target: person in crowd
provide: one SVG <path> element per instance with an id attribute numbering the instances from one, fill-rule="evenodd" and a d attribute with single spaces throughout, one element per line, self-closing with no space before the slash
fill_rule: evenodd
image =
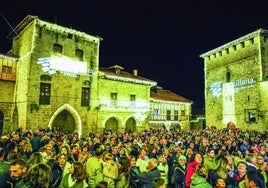
<path id="1" fill-rule="evenodd" d="M 185 187 L 188 188 L 190 187 L 191 183 L 191 178 L 192 176 L 195 172 L 196 167 L 203 163 L 203 158 L 201 154 L 197 152 L 198 153 L 194 153 L 189 160 L 189 163 L 188 161 L 185 173 Z"/>
<path id="2" fill-rule="evenodd" d="M 117 166 L 118 166 L 118 177 L 115 184 L 116 186 L 114 187 L 119 188 L 129 188 L 130 166 L 130 162 L 128 157 L 123 155 L 124 156 L 120 156 Z"/>
<path id="3" fill-rule="evenodd" d="M 217 166 L 211 170 L 209 171 L 208 178 L 208 182 L 213 186 L 217 185 L 216 184 L 216 180 L 219 178 L 224 179 L 226 183 L 226 186 L 232 188 L 234 184 L 234 171 L 232 171 L 228 170 L 228 159 L 226 157 L 222 157 L 218 162 Z"/>
<path id="4" fill-rule="evenodd" d="M 142 147 L 139 151 L 139 155 L 137 160 L 136 163 L 136 167 L 137 165 L 140 169 L 140 172 L 145 172 L 147 169 L 146 168 L 148 160 L 149 159 L 147 155 L 147 151 L 143 148 Z"/>
<path id="5" fill-rule="evenodd" d="M 101 158 L 102 165 L 103 167 L 108 163 L 112 161 L 114 161 L 115 163 L 113 154 L 107 151 L 104 151 Z"/>
<path id="6" fill-rule="evenodd" d="M 111 153 L 112 152 L 111 145 L 108 141 L 107 143 L 105 143 L 104 147 L 104 151 L 107 151 Z"/>
<path id="7" fill-rule="evenodd" d="M 259 153 L 256 158 L 257 159 L 256 162 L 256 167 L 258 171 L 261 171 L 259 172 L 263 175 L 265 184 L 268 185 L 268 163 L 264 161 L 264 159 L 263 155 Z"/>
<path id="8" fill-rule="evenodd" d="M 112 148 L 112 152 L 111 152 L 114 158 L 114 160 L 117 164 L 120 156 L 119 152 L 119 148 L 118 145 L 113 145 Z"/>
<path id="9" fill-rule="evenodd" d="M 40 163 L 44 162 L 43 156 L 42 156 L 40 152 L 35 152 L 33 153 L 32 153 L 27 161 L 28 165 L 29 168 L 34 165 Z"/>
<path id="10" fill-rule="evenodd" d="M 33 136 L 30 140 L 30 142 L 32 146 L 33 152 L 35 152 L 39 151 L 39 150 L 41 146 L 41 139 L 37 133 L 35 132 L 34 131 Z"/>
<path id="11" fill-rule="evenodd" d="M 172 168 L 174 164 L 175 159 L 176 160 L 175 156 L 176 158 L 175 151 L 175 147 L 174 145 L 170 145 L 170 147 L 168 148 L 164 148 L 162 149 L 164 158 L 166 162 L 166 163 L 168 166 L 168 179 L 167 183 L 171 182 L 170 181 L 170 180 L 172 173 Z M 166 140 L 167 139 L 163 139 L 163 142 L 165 146 L 167 145 Z"/>
<path id="12" fill-rule="evenodd" d="M 57 158 L 60 167 L 62 170 L 62 176 L 64 177 L 69 171 L 69 169 L 71 165 L 71 163 L 67 161 L 67 155 L 65 153 L 61 153 L 58 157 L 58 160 Z"/>
<path id="13" fill-rule="evenodd" d="M 6 153 L 5 158 L 6 161 L 7 155 L 11 152 L 19 154 L 18 153 L 18 148 L 19 150 L 18 144 L 14 141 L 10 142 L 7 144 L 5 155 Z"/>
<path id="14" fill-rule="evenodd" d="M 58 188 L 60 184 L 62 179 L 62 175 L 63 173 L 62 169 L 59 164 L 59 162 L 55 159 L 49 159 L 46 163 L 49 167 L 50 165 L 51 171 L 51 186 L 49 187 L 54 188 Z"/>
<path id="15" fill-rule="evenodd" d="M 205 162 L 203 162 L 207 169 L 210 170 L 216 167 L 217 163 L 215 156 L 215 150 L 211 148 L 207 150 L 207 154 L 205 155 L 203 155 L 204 161 Z"/>
<path id="16" fill-rule="evenodd" d="M 212 188 L 226 188 L 226 183 L 224 179 L 220 178 L 219 177 L 216 181 L 215 186 Z"/>
<path id="17" fill-rule="evenodd" d="M 16 185 L 15 188 L 50 188 L 51 177 L 50 170 L 51 170 L 49 166 L 44 163 L 38 163 L 29 168 L 29 169 L 25 175 Z"/>
<path id="18" fill-rule="evenodd" d="M 64 154 L 67 156 L 67 160 L 70 164 L 74 162 L 75 161 L 72 157 L 71 152 L 71 148 L 69 144 L 62 144 L 59 149 L 59 154 L 57 155 Z"/>
<path id="19" fill-rule="evenodd" d="M 248 165 L 247 170 L 247 172 L 252 172 L 256 174 L 257 174 L 258 177 L 264 186 L 265 183 L 265 180 L 263 175 L 261 173 L 257 168 L 256 166 L 257 162 L 256 157 L 253 153 L 248 153 L 247 155 L 246 153 L 245 160 L 246 161 Z"/>
<path id="20" fill-rule="evenodd" d="M 164 179 L 161 177 L 159 178 L 155 178 L 153 181 L 153 188 L 166 188 L 166 184 Z"/>
<path id="21" fill-rule="evenodd" d="M 44 147 L 44 151 L 43 149 L 42 151 L 43 147 L 39 147 L 41 148 L 39 149 L 44 159 L 44 163 L 45 162 L 50 159 L 53 158 L 54 158 L 55 154 L 54 152 L 53 154 L 53 145 L 49 144 L 46 144 Z"/>
<path id="22" fill-rule="evenodd" d="M 212 188 L 212 185 L 207 182 L 208 174 L 208 169 L 202 164 L 201 164 L 197 166 L 195 171 L 192 176 L 191 179 L 190 187 L 193 188 Z"/>
<path id="23" fill-rule="evenodd" d="M 237 172 L 235 172 L 234 177 L 234 187 L 238 187 L 241 188 L 239 187 L 243 188 L 244 186 L 244 182 L 247 171 L 247 167 L 248 165 L 244 160 L 240 160 L 239 162 L 238 160 L 237 167 Z"/>
<path id="24" fill-rule="evenodd" d="M 156 177 L 157 178 L 161 177 L 161 174 L 158 168 L 157 169 L 158 163 L 157 159 L 153 158 L 151 158 L 150 160 L 149 158 L 146 168 L 147 170 L 148 171 L 139 173 L 136 177 L 138 181 L 141 185 L 141 188 L 153 188 L 153 181 Z"/>
<path id="25" fill-rule="evenodd" d="M 169 185 L 170 188 L 184 188 L 185 186 L 185 176 L 186 164 L 186 160 L 187 160 L 185 155 L 180 155 L 178 158 L 177 163 L 174 164 L 172 171 L 171 181 Z"/>
<path id="26" fill-rule="evenodd" d="M 88 185 L 86 181 L 87 177 L 86 171 L 82 163 L 77 161 L 73 162 L 75 163 L 72 163 L 70 168 L 69 169 L 69 173 L 68 173 L 65 175 L 63 177 L 59 186 L 59 188 L 87 188 L 88 186 Z"/>
<path id="27" fill-rule="evenodd" d="M 20 157 L 25 158 L 23 159 L 28 160 L 30 156 L 31 155 L 33 150 L 32 149 L 32 145 L 28 142 L 27 142 L 22 145 L 21 146 L 19 153 Z"/>
<path id="28" fill-rule="evenodd" d="M 89 154 L 88 147 L 88 145 L 87 144 L 83 145 L 80 149 L 80 152 L 78 157 L 78 161 L 85 165 L 86 165 L 86 162 L 88 158 L 92 156 L 90 152 Z"/>
<path id="29" fill-rule="evenodd" d="M 161 176 L 165 181 L 166 186 L 168 183 L 168 175 L 169 167 L 165 158 L 163 154 L 161 154 L 157 156 L 158 164 L 157 168 L 158 168 L 161 174 Z"/>
<path id="30" fill-rule="evenodd" d="M 130 174 L 129 187 L 132 188 L 140 187 L 139 182 L 138 182 L 136 177 L 138 173 L 139 175 L 140 171 L 140 170 L 138 166 L 136 166 L 136 157 L 132 155 L 129 156 L 130 166 Z"/>
<path id="31" fill-rule="evenodd" d="M 93 152 L 92 153 L 93 156 L 89 158 L 88 159 L 86 163 L 86 171 L 88 175 L 88 184 L 90 187 L 94 187 L 97 182 L 96 181 L 96 177 L 102 174 L 103 169 L 101 161 L 101 157 L 102 157 L 103 150 L 99 147 Z"/>
<path id="32" fill-rule="evenodd" d="M 120 147 L 118 153 L 119 153 L 119 157 L 123 156 L 127 156 L 127 158 L 129 154 L 128 153 L 126 148 L 124 147 Z"/>
<path id="33" fill-rule="evenodd" d="M 72 163 L 79 160 L 78 159 L 78 158 L 80 154 L 79 145 L 78 143 L 71 145 L 70 148 L 70 163 Z"/>
<path id="34" fill-rule="evenodd" d="M 108 188 L 115 188 L 115 181 L 117 180 L 118 176 L 118 168 L 117 164 L 114 160 L 109 162 L 103 167 L 103 172 L 97 176 L 96 177 L 95 184 L 101 181 L 106 181 L 108 184 Z"/>
<path id="35" fill-rule="evenodd" d="M 19 155 L 18 153 L 14 151 L 10 151 L 6 156 L 5 162 L 6 161 L 9 163 L 11 163 L 15 160 L 21 157 Z"/>
<path id="36" fill-rule="evenodd" d="M 260 178 L 258 174 L 253 171 L 249 171 L 246 173 L 245 180 L 245 188 L 266 188 L 266 187 L 263 182 Z"/>
<path id="37" fill-rule="evenodd" d="M 232 155 L 228 154 L 227 153 L 226 157 L 228 161 L 227 166 L 227 170 L 228 174 L 234 174 L 236 169 L 234 164 L 234 160 Z"/>
<path id="38" fill-rule="evenodd" d="M 5 153 L 5 149 L 2 147 L 0 147 L 0 187 L 6 187 L 8 186 L 6 182 L 7 181 L 9 177 L 9 173 L 10 165 L 7 161 L 4 160 Z"/>
<path id="39" fill-rule="evenodd" d="M 192 154 L 193 156 L 193 152 L 192 148 L 187 148 L 185 152 L 185 155 L 187 159 L 187 162 L 189 162 L 191 158 Z"/>
<path id="40" fill-rule="evenodd" d="M 8 188 L 9 187 L 14 188 L 19 181 L 25 176 L 28 170 L 28 166 L 27 161 L 26 161 L 23 159 L 17 159 L 12 162 L 11 161 L 10 168 L 10 177 L 7 181 L 7 184 L 9 184 Z"/>

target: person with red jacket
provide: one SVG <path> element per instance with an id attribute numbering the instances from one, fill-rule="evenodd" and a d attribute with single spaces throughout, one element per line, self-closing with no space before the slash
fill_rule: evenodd
<path id="1" fill-rule="evenodd" d="M 186 188 L 190 188 L 191 182 L 191 178 L 192 176 L 195 172 L 196 167 L 203 163 L 203 157 L 200 153 L 196 152 L 198 153 L 194 153 L 189 160 L 187 164 L 186 170 L 185 173 L 185 186 Z"/>

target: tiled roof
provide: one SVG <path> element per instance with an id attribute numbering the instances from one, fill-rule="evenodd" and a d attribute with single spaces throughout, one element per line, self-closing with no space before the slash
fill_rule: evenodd
<path id="1" fill-rule="evenodd" d="M 133 74 L 122 70 L 123 68 L 123 67 L 116 65 L 115 66 L 107 68 L 101 68 L 100 66 L 99 71 L 100 71 L 104 73 L 105 75 L 114 76 L 125 78 L 134 79 L 142 81 L 151 82 L 156 82 L 154 81 L 149 79 L 136 75 Z M 116 69 L 120 70 L 118 71 L 120 72 L 116 72 Z"/>
<path id="2" fill-rule="evenodd" d="M 156 92 L 156 91 L 152 89 L 150 93 L 150 97 L 153 99 L 158 100 L 171 101 L 182 102 L 186 102 L 191 103 L 192 101 L 177 94 L 172 92 L 172 91 L 162 89 L 158 89 L 158 92 Z"/>

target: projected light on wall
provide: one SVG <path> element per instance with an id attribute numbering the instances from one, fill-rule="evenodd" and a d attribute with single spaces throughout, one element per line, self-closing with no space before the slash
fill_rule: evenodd
<path id="1" fill-rule="evenodd" d="M 222 84 L 220 82 L 217 82 L 213 83 L 210 87 L 210 91 L 211 91 L 213 96 L 218 97 L 221 95 L 222 91 Z"/>
<path id="2" fill-rule="evenodd" d="M 93 70 L 87 68 L 87 63 L 85 62 L 80 61 L 76 61 L 66 57 L 62 57 L 54 56 L 56 57 L 52 57 L 38 58 L 37 63 L 42 65 L 42 69 L 44 72 L 48 72 L 49 74 L 53 74 L 57 72 L 62 73 L 68 76 L 72 76 L 75 77 L 78 75 L 87 75 L 91 76 L 93 74 Z"/>

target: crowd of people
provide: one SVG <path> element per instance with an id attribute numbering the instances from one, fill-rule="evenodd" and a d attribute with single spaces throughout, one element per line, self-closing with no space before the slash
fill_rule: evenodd
<path id="1" fill-rule="evenodd" d="M 38 129 L 34 131 L 30 130 L 20 129 L 10 133 L 1 133 L 0 142 L 0 187 L 11 188 L 104 188 L 219 188 L 265 188 L 268 184 L 268 141 L 267 132 L 251 131 L 244 131 L 228 128 L 219 130 L 215 127 L 199 130 L 180 130 L 176 129 L 168 130 L 164 128 L 147 130 L 140 132 L 127 133 L 129 132 L 115 133 L 106 130 L 103 134 L 93 133 L 80 136 L 76 133 L 67 133 L 63 131 Z"/>

